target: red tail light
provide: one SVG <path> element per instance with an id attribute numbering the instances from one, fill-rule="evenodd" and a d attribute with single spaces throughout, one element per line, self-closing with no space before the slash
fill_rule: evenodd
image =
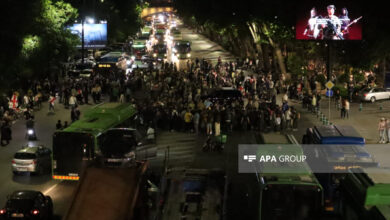
<path id="1" fill-rule="evenodd" d="M 37 164 L 37 161 L 35 160 L 33 160 L 32 164 Z"/>
<path id="2" fill-rule="evenodd" d="M 12 160 L 12 164 L 16 164 L 15 160 Z"/>
<path id="3" fill-rule="evenodd" d="M 0 211 L 0 215 L 2 215 L 6 213 L 6 210 L 5 209 L 1 209 Z"/>
<path id="4" fill-rule="evenodd" d="M 367 95 L 367 93 L 365 93 L 364 96 L 365 98 Z"/>
<path id="5" fill-rule="evenodd" d="M 32 215 L 38 215 L 39 214 L 39 210 L 35 209 L 31 211 Z"/>

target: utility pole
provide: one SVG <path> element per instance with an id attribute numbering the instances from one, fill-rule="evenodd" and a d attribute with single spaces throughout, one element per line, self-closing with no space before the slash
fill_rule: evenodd
<path id="1" fill-rule="evenodd" d="M 82 58 L 82 66 L 84 66 L 84 18 L 81 19 L 82 25 L 82 46 L 81 50 Z"/>
<path id="2" fill-rule="evenodd" d="M 326 65 L 327 73 L 327 81 L 331 80 L 332 72 L 331 67 L 332 69 L 331 62 L 331 39 L 330 41 L 326 41 L 327 49 L 327 61 Z"/>

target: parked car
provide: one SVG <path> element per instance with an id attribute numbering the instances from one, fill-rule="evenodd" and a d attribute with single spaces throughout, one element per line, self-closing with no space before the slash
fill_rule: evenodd
<path id="1" fill-rule="evenodd" d="M 26 147 L 16 152 L 12 161 L 12 169 L 14 174 L 24 173 L 27 172 L 31 173 L 38 174 L 50 173 L 51 169 L 51 150 L 41 145 L 40 146 Z"/>
<path id="2" fill-rule="evenodd" d="M 0 209 L 0 219 L 20 219 L 47 220 L 52 219 L 53 213 L 53 205 L 52 200 L 50 196 L 46 196 L 38 191 L 30 191 L 27 190 L 23 191 L 16 191 L 7 197 L 7 201 L 5 207 L 2 209 Z"/>
<path id="3" fill-rule="evenodd" d="M 387 90 L 383 88 L 367 88 L 360 91 L 360 97 L 362 101 L 367 101 L 374 102 L 378 100 L 389 99 L 390 99 L 390 91 Z"/>

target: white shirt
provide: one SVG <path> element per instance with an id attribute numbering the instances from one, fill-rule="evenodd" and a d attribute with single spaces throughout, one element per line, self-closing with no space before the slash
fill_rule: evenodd
<path id="1" fill-rule="evenodd" d="M 154 129 L 151 127 L 149 127 L 147 131 L 147 139 L 150 139 L 148 140 L 153 139 L 155 138 Z"/>
<path id="2" fill-rule="evenodd" d="M 74 96 L 71 96 L 69 99 L 69 104 L 71 105 L 75 105 L 76 104 L 76 100 Z"/>

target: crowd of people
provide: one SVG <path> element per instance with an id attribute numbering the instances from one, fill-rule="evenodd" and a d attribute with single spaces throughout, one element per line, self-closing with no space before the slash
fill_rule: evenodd
<path id="1" fill-rule="evenodd" d="M 161 70 L 147 71 L 134 71 L 125 84 L 125 88 L 120 90 L 133 92 L 142 90 L 148 98 L 140 100 L 134 99 L 135 103 L 145 122 L 158 129 L 192 132 L 218 136 L 223 132 L 227 132 L 235 130 L 257 130 L 265 132 L 274 131 L 284 131 L 288 129 L 297 129 L 298 125 L 299 114 L 295 108 L 289 106 L 287 99 L 283 100 L 283 105 L 277 105 L 276 94 L 288 92 L 281 81 L 274 81 L 271 74 L 245 74 L 241 69 L 244 65 L 249 67 L 253 64 L 244 62 L 240 66 L 239 62 L 229 62 L 223 63 L 219 59 L 217 65 L 212 65 L 209 61 L 196 59 L 195 62 L 187 62 L 187 69 L 178 71 L 175 66 L 163 64 Z M 222 89 L 222 87 L 231 87 L 242 92 L 242 98 L 230 100 L 217 100 L 209 96 L 215 90 Z"/>
<path id="2" fill-rule="evenodd" d="M 1 105 L 1 130 L 2 138 L 7 144 L 11 138 L 11 127 L 13 119 L 22 112 L 25 119 L 33 118 L 34 111 L 41 109 L 42 102 L 48 102 L 49 113 L 55 113 L 55 103 L 59 103 L 70 110 L 70 121 L 73 122 L 79 119 L 81 114 L 78 105 L 97 103 L 104 101 L 117 102 L 130 102 L 134 104 L 140 114 L 140 122 L 157 129 L 164 129 L 172 131 L 185 131 L 219 136 L 223 132 L 229 132 L 235 130 L 256 130 L 264 132 L 276 131 L 282 132 L 288 129 L 297 129 L 298 125 L 299 114 L 296 109 L 288 105 L 288 98 L 294 98 L 295 93 L 290 93 L 282 78 L 275 80 L 272 75 L 263 73 L 257 69 L 257 65 L 247 60 L 222 63 L 220 58 L 216 65 L 204 59 L 197 59 L 192 62 L 188 61 L 186 70 L 177 70 L 176 65 L 169 63 L 163 63 L 159 69 L 136 69 L 131 73 L 127 75 L 110 71 L 106 73 L 94 73 L 88 78 L 73 77 L 67 75 L 58 80 L 52 80 L 34 81 L 29 83 L 30 87 L 25 90 L 21 90 L 14 92 L 8 102 Z M 231 87 L 242 92 L 242 98 L 227 101 L 215 100 L 211 97 L 205 98 L 214 90 L 220 89 L 224 87 Z M 285 93 L 282 106 L 277 104 L 276 98 L 277 93 Z M 56 128 L 61 129 L 65 127 L 61 122 L 57 122 Z M 248 69 L 247 74 L 241 69 Z M 65 121 L 66 127 L 69 122 Z"/>

